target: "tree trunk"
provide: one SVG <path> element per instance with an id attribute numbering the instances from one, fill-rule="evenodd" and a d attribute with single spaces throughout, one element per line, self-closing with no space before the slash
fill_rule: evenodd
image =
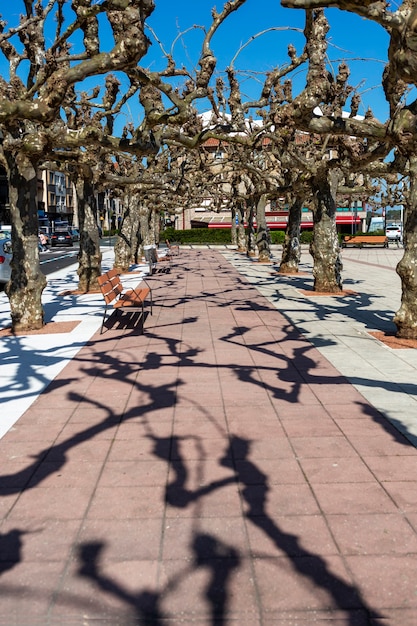
<path id="1" fill-rule="evenodd" d="M 242 201 L 238 201 L 236 209 L 238 219 L 237 230 L 237 241 L 238 251 L 242 252 L 246 251 L 246 237 L 244 223 L 244 204 Z"/>
<path id="2" fill-rule="evenodd" d="M 237 245 L 237 235 L 236 210 L 234 206 L 232 206 L 231 211 L 231 220 L 232 218 L 231 227 L 231 244 L 233 245 Z"/>
<path id="3" fill-rule="evenodd" d="M 118 269 L 122 273 L 127 272 L 132 261 L 138 263 L 139 254 L 138 250 L 140 242 L 139 227 L 138 194 L 128 194 L 124 197 L 124 212 L 119 234 L 115 246 L 115 256 L 114 267 Z"/>
<path id="4" fill-rule="evenodd" d="M 144 245 L 156 245 L 155 234 L 153 227 L 152 213 L 150 209 L 146 204 L 142 204 L 139 209 L 140 229 L 140 234 L 142 241 Z"/>
<path id="5" fill-rule="evenodd" d="M 5 290 L 10 302 L 12 325 L 13 332 L 36 330 L 42 328 L 44 324 L 44 312 L 41 299 L 47 280 L 40 270 L 38 240 L 37 181 L 37 163 L 32 163 L 26 155 L 18 153 L 5 153 L 9 183 L 9 197 L 11 209 L 12 237 L 13 254 L 11 264 L 12 271 L 11 279 L 7 284 Z"/>
<path id="6" fill-rule="evenodd" d="M 270 262 L 271 258 L 270 239 L 269 231 L 267 225 L 265 212 L 266 200 L 264 195 L 260 197 L 260 198 L 257 204 L 256 211 L 257 228 L 256 243 L 258 250 L 258 262 L 265 263 Z"/>
<path id="7" fill-rule="evenodd" d="M 283 248 L 279 272 L 281 273 L 294 274 L 298 272 L 301 255 L 300 232 L 301 234 L 301 219 L 303 203 L 303 197 L 295 197 L 292 201 L 289 210 L 288 221 Z"/>
<path id="8" fill-rule="evenodd" d="M 256 254 L 256 235 L 254 227 L 254 205 L 251 200 L 247 216 L 247 221 L 246 244 L 246 253 L 248 257 L 254 257 Z"/>
<path id="9" fill-rule="evenodd" d="M 399 262 L 396 269 L 401 279 L 402 291 L 401 304 L 400 308 L 396 313 L 393 320 L 397 327 L 397 336 L 401 338 L 410 339 L 417 339 L 417 156 L 411 156 L 409 161 L 410 163 L 410 170 L 409 174 L 410 182 L 410 191 L 405 213 L 405 224 L 403 236 L 404 246 L 404 253 L 403 257 Z"/>
<path id="10" fill-rule="evenodd" d="M 154 243 L 158 246 L 160 242 L 160 215 L 158 210 L 153 206 L 150 210 L 149 221 L 150 219 L 150 228 L 153 233 Z"/>
<path id="11" fill-rule="evenodd" d="M 100 250 L 100 243 L 97 222 L 97 211 L 95 205 L 93 184 L 88 176 L 84 177 L 81 172 L 78 172 L 75 184 L 77 197 L 80 234 L 80 246 L 78 256 L 79 266 L 77 271 L 79 278 L 78 289 L 83 292 L 93 291 L 99 289 L 97 279 L 101 274 L 101 264 L 102 256 Z"/>
<path id="12" fill-rule="evenodd" d="M 336 226 L 336 203 L 328 177 L 332 178 L 333 172 L 327 172 L 323 175 L 319 175 L 312 184 L 314 201 L 314 208 L 313 215 L 314 227 L 313 240 L 310 246 L 310 251 L 314 260 L 313 272 L 314 280 L 314 290 L 318 292 L 338 293 L 342 292 L 342 281 L 341 274 L 342 264 L 340 256 L 340 250 Z M 331 185 L 335 192 L 335 184 Z"/>

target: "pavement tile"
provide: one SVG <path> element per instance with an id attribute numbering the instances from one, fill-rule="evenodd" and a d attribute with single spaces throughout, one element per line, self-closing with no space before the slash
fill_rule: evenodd
<path id="1" fill-rule="evenodd" d="M 226 484 L 214 490 L 202 488 L 201 492 L 191 493 L 181 487 L 172 486 L 167 493 L 169 496 L 166 509 L 166 518 L 177 517 L 234 517 L 241 512 L 241 505 L 240 496 L 237 484 L 233 480 L 230 484 Z"/>
<path id="2" fill-rule="evenodd" d="M 270 419 L 266 419 L 262 416 L 258 420 L 255 416 L 251 419 L 230 419 L 228 416 L 228 425 L 230 432 L 232 432 L 234 436 L 250 439 L 257 438 L 264 436 L 275 440 L 281 438 L 286 438 L 286 434 L 282 426 L 276 417 Z"/>
<path id="3" fill-rule="evenodd" d="M 374 482 L 375 478 L 373 474 L 361 458 L 353 456 L 348 457 L 300 458 L 299 462 L 302 468 L 306 478 L 310 484 L 323 483 L 339 483 Z"/>
<path id="4" fill-rule="evenodd" d="M 317 555 L 337 555 L 339 552 L 323 517 L 317 514 L 306 515 L 278 514 L 271 516 L 254 516 L 248 518 L 247 529 L 251 553 L 255 559 L 259 559 L 282 556 L 295 557 L 303 556 L 310 557 Z"/>
<path id="5" fill-rule="evenodd" d="M 223 411 L 221 410 L 219 420 L 213 412 L 211 420 L 206 418 L 208 417 L 196 418 L 192 420 L 181 420 L 175 419 L 172 430 L 173 430 L 173 436 L 180 438 L 191 437 L 200 438 L 205 440 L 214 438 L 217 439 L 221 436 L 226 436 L 226 424 L 223 417 Z"/>
<path id="6" fill-rule="evenodd" d="M 376 456 L 382 456 L 384 457 L 396 455 L 410 455 L 410 452 L 413 452 L 409 441 L 399 433 L 397 433 L 393 436 L 389 433 L 384 434 L 374 435 L 371 437 L 364 435 L 349 435 L 349 439 L 352 445 L 355 449 L 365 460 L 369 457 Z"/>
<path id="7" fill-rule="evenodd" d="M 210 459 L 218 459 L 221 454 L 223 457 L 228 449 L 227 453 L 230 458 L 232 452 L 229 450 L 229 441 L 226 436 L 222 438 L 201 439 L 192 435 L 188 435 L 178 439 L 173 446 L 169 446 L 168 454 L 167 458 L 169 458 L 173 461 L 183 460 Z"/>
<path id="8" fill-rule="evenodd" d="M 114 440 L 108 452 L 108 461 L 138 460 L 149 461 L 155 459 L 155 450 L 157 447 L 158 453 L 158 458 L 162 458 L 169 459 L 171 444 L 170 437 L 158 437 L 149 432 L 146 437 L 132 439 L 118 438 Z"/>
<path id="9" fill-rule="evenodd" d="M 281 611 L 297 611 L 302 607 L 310 612 L 317 611 L 362 609 L 363 605 L 355 585 L 352 580 L 340 557 L 336 555 L 321 556 L 316 553 L 308 556 L 278 557 L 255 559 L 254 564 L 256 580 L 259 590 L 261 604 L 264 612 Z"/>
<path id="10" fill-rule="evenodd" d="M 114 488 L 103 486 L 97 488 L 93 496 L 91 504 L 88 511 L 88 519 L 105 519 L 118 518 L 121 514 L 124 519 L 135 518 L 142 519 L 162 516 L 164 508 L 164 488 L 160 486 L 130 486 Z"/>
<path id="11" fill-rule="evenodd" d="M 329 417 L 307 419 L 304 417 L 294 418 L 292 419 L 285 419 L 283 423 L 286 433 L 289 438 L 302 437 L 315 437 L 338 436 L 340 435 L 340 430 L 333 420 Z"/>
<path id="12" fill-rule="evenodd" d="M 354 457 L 357 453 L 344 436 L 340 434 L 339 436 L 327 436 L 305 437 L 292 437 L 291 442 L 294 448 L 298 458 L 315 458 Z"/>
<path id="13" fill-rule="evenodd" d="M 1 494 L 2 496 L 0 500 L 0 520 L 5 519 L 9 515 L 16 503 L 19 497 L 19 492 L 16 488 L 6 487 L 1 489 Z"/>
<path id="14" fill-rule="evenodd" d="M 43 461 L 34 471 L 28 483 L 29 488 L 39 487 L 42 488 L 53 487 L 57 488 L 62 487 L 72 487 L 76 484 L 79 487 L 86 487 L 93 488 L 97 481 L 103 466 L 103 461 L 91 461 L 75 459 L 69 460 L 64 455 L 60 461 Z"/>
<path id="15" fill-rule="evenodd" d="M 304 610 L 296 611 L 284 611 L 280 612 L 272 611 L 263 613 L 263 618 L 262 622 L 263 626 L 310 626 L 312 623 L 315 626 L 343 626 L 368 626 L 374 622 L 369 620 L 368 612 L 363 609 L 331 610 L 310 610 L 307 608 Z"/>
<path id="16" fill-rule="evenodd" d="M 15 564 L 31 562 L 36 563 L 57 561 L 63 563 L 69 556 L 72 550 L 72 546 L 76 539 L 80 524 L 80 520 L 57 519 L 51 518 L 40 520 L 29 517 L 18 521 L 13 517 L 4 521 L 1 526 L 0 542 L 1 546 L 0 555 L 0 572 L 3 568 L 3 563 L 16 561 Z"/>
<path id="17" fill-rule="evenodd" d="M 96 543 L 101 546 L 100 553 L 100 560 L 107 563 L 114 561 L 157 561 L 160 553 L 163 522 L 162 518 L 152 518 L 108 519 L 86 519 L 82 524 L 77 537 L 77 546 L 90 545 Z M 72 557 L 77 559 L 78 552 Z"/>
<path id="18" fill-rule="evenodd" d="M 193 542 L 197 536 L 209 536 L 220 545 L 227 546 L 243 557 L 248 554 L 248 547 L 244 519 L 240 515 L 233 517 L 182 517 L 178 518 L 172 517 L 164 521 L 163 538 L 162 561 L 183 559 L 190 561 L 194 555 Z M 210 558 L 212 550 L 211 543 L 207 542 L 205 547 L 203 543 L 201 547 L 202 558 Z"/>
<path id="19" fill-rule="evenodd" d="M 39 487 L 27 489 L 22 493 L 9 514 L 9 519 L 18 521 L 28 519 L 36 520 L 41 523 L 48 519 L 59 519 L 63 520 L 76 519 L 82 519 L 86 512 L 91 496 L 91 486 L 77 486 L 75 487 L 67 486 Z"/>
<path id="20" fill-rule="evenodd" d="M 13 492 L 20 492 L 23 488 L 27 486 L 33 475 L 36 471 L 40 463 L 34 463 L 30 465 L 26 462 L 20 462 L 12 460 L 2 464 L 2 472 L 0 476 L 0 481 L 2 494 L 6 491 Z"/>
<path id="21" fill-rule="evenodd" d="M 388 434 L 394 438 L 398 437 L 398 431 L 385 419 L 372 419 L 364 414 L 363 419 L 349 418 L 341 419 L 337 421 L 338 426 L 343 433 L 350 436 L 361 436 L 376 437 L 381 436 L 385 433 Z"/>
<path id="22" fill-rule="evenodd" d="M 119 561 L 107 560 L 103 556 L 101 542 L 79 544 L 74 560 L 56 594 L 55 602 L 50 612 L 50 622 L 55 624 L 76 622 L 82 619 L 84 623 L 88 621 L 113 624 L 124 623 L 128 624 L 140 619 L 145 619 L 155 608 L 157 601 L 157 564 L 152 561 L 129 560 Z"/>
<path id="23" fill-rule="evenodd" d="M 47 407 L 37 408 L 32 405 L 22 416 L 17 423 L 30 425 L 31 424 L 37 425 L 38 427 L 53 428 L 58 429 L 70 419 L 74 412 L 74 406 L 66 407 L 67 408 L 62 407 L 58 412 L 55 407 Z"/>
<path id="24" fill-rule="evenodd" d="M 111 487 L 115 488 L 122 487 L 149 486 L 156 485 L 163 485 L 167 479 L 168 471 L 168 466 L 165 461 L 149 460 L 122 460 L 118 461 L 108 461 L 103 467 L 98 483 L 99 486 Z"/>
<path id="25" fill-rule="evenodd" d="M 385 512 L 390 513 L 395 513 L 398 509 L 386 493 L 382 486 L 376 483 L 368 482 L 356 483 L 316 483 L 311 486 L 313 490 L 321 508 L 327 514 L 349 514 L 380 513 Z"/>
<path id="26" fill-rule="evenodd" d="M 192 544 L 193 558 L 189 564 L 182 561 L 169 560 L 162 563 L 162 571 L 160 591 L 162 599 L 161 604 L 164 614 L 171 619 L 181 616 L 184 622 L 190 624 L 205 618 L 207 624 L 232 622 L 240 623 L 240 620 L 258 620 L 258 608 L 252 570 L 249 563 L 244 560 L 234 548 L 209 534 L 201 533 L 195 537 Z"/>
<path id="27" fill-rule="evenodd" d="M 380 554 L 376 555 L 354 555 L 346 557 L 346 561 L 361 593 L 373 607 L 383 614 L 385 609 L 413 609 L 417 617 L 417 560 L 415 554 Z"/>
<path id="28" fill-rule="evenodd" d="M 291 446 L 290 441 L 286 438 L 270 439 L 266 434 L 264 439 L 258 438 L 248 440 L 244 438 L 232 436 L 231 441 L 231 447 L 234 458 L 238 460 L 245 460 L 250 453 L 251 458 L 258 459 L 271 459 L 294 458 L 294 452 Z"/>
<path id="29" fill-rule="evenodd" d="M 38 619 L 40 624 L 44 623 L 54 600 L 54 595 L 64 568 L 64 563 L 60 561 L 49 561 L 42 559 L 38 561 L 6 562 L 1 564 L 2 578 L 2 595 L 0 607 L 0 620 L 5 624 L 36 624 Z"/>
<path id="30" fill-rule="evenodd" d="M 99 439 L 96 441 L 93 433 L 95 429 L 86 428 L 84 432 L 81 432 L 54 444 L 47 452 L 45 456 L 45 461 L 49 462 L 69 460 L 76 460 L 93 463 L 103 461 L 108 454 L 112 443 L 112 439 Z"/>
<path id="31" fill-rule="evenodd" d="M 396 481 L 415 481 L 417 476 L 417 450 L 413 447 L 409 446 L 409 456 L 400 456 L 396 455 L 390 456 L 367 456 L 366 461 L 367 465 L 379 481 L 383 482 Z"/>
<path id="32" fill-rule="evenodd" d="M 246 422 L 251 421 L 258 425 L 267 422 L 269 427 L 269 422 L 274 423 L 277 419 L 277 415 L 273 405 L 265 400 L 263 403 L 255 407 L 252 403 L 242 406 L 228 406 L 226 414 L 228 423 L 231 430 L 234 423 Z"/>
<path id="33" fill-rule="evenodd" d="M 268 485 L 279 484 L 285 484 L 290 485 L 296 483 L 300 483 L 304 484 L 305 478 L 301 470 L 299 463 L 293 458 L 285 458 L 283 459 L 257 459 L 256 465 L 249 460 L 236 460 L 235 464 L 236 472 L 239 481 L 246 485 L 265 483 Z"/>
<path id="34" fill-rule="evenodd" d="M 417 512 L 417 480 L 412 481 L 392 481 L 381 483 L 400 510 L 406 513 L 413 512 Z"/>
<path id="35" fill-rule="evenodd" d="M 297 403 L 288 403 L 286 404 L 282 404 L 279 411 L 279 417 L 285 427 L 286 427 L 286 422 L 296 420 L 302 419 L 309 423 L 312 421 L 323 419 L 325 420 L 329 419 L 329 414 L 332 419 L 334 418 L 327 405 L 324 406 L 320 404 L 303 407 L 301 411 Z"/>
<path id="36" fill-rule="evenodd" d="M 4 436 L 4 440 L 6 444 L 12 446 L 18 442 L 27 442 L 28 437 L 32 442 L 42 442 L 45 446 L 54 442 L 56 434 L 51 428 L 47 428 L 34 424 L 25 424 L 20 421 L 12 427 Z"/>
<path id="37" fill-rule="evenodd" d="M 400 513 L 374 513 L 372 514 L 336 515 L 327 515 L 327 521 L 342 554 L 351 555 L 362 555 L 417 554 L 417 537 L 416 533 Z"/>
<path id="38" fill-rule="evenodd" d="M 28 446 L 28 441 L 17 441 L 12 443 L 12 445 L 3 444 L 2 469 L 7 471 L 5 467 L 13 467 L 14 464 L 20 464 L 25 463 L 33 466 L 35 465 L 45 458 L 49 451 L 49 446 L 44 447 L 41 442 L 37 442 L 33 445 Z"/>
<path id="39" fill-rule="evenodd" d="M 246 514 L 251 517 L 263 516 L 266 515 L 272 518 L 278 515 L 300 515 L 317 514 L 319 511 L 316 500 L 308 485 L 304 484 L 292 484 L 289 489 L 287 485 L 279 484 L 269 485 L 251 485 L 242 486 L 242 495 L 244 502 L 244 509 Z"/>

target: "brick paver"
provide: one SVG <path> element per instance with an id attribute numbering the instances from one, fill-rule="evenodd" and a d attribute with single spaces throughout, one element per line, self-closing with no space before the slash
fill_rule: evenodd
<path id="1" fill-rule="evenodd" d="M 154 316 L 146 318 L 144 334 L 126 317 L 101 335 L 96 333 L 1 440 L 0 623 L 15 626 L 174 624 L 261 626 L 285 626 L 318 624 L 411 626 L 417 622 L 417 451 L 279 311 L 216 250 L 188 250 L 176 258 L 171 273 L 156 273 L 151 279 L 154 292 Z"/>

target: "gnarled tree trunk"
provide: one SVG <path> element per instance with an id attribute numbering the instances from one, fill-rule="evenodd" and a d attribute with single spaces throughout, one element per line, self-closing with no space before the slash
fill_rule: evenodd
<path id="1" fill-rule="evenodd" d="M 245 216 L 244 212 L 245 208 L 243 201 L 239 200 L 236 207 L 237 222 L 237 241 L 238 251 L 242 252 L 246 251 L 246 239 L 244 222 Z"/>
<path id="2" fill-rule="evenodd" d="M 13 332 L 35 330 L 42 328 L 44 324 L 44 312 L 41 299 L 43 291 L 47 283 L 46 278 L 40 270 L 38 242 L 37 182 L 37 162 L 33 163 L 24 153 L 11 153 L 5 152 L 9 185 L 9 195 L 11 210 L 13 255 L 11 263 L 12 272 L 11 279 L 7 284 L 5 290 L 10 302 L 12 325 Z"/>
<path id="3" fill-rule="evenodd" d="M 401 279 L 402 289 L 401 305 L 394 317 L 394 322 L 397 327 L 397 336 L 402 338 L 417 339 L 417 156 L 411 156 L 409 160 L 410 166 L 409 179 L 410 177 L 410 191 L 405 213 L 404 242 L 404 253 L 403 257 L 399 262 L 396 269 Z"/>
<path id="4" fill-rule="evenodd" d="M 128 192 L 124 198 L 124 209 L 123 218 L 115 246 L 115 256 L 114 267 L 122 272 L 127 272 L 132 261 L 138 259 L 139 255 L 138 249 L 141 242 L 139 231 L 139 212 L 138 208 L 139 198 L 139 194 Z"/>
<path id="5" fill-rule="evenodd" d="M 101 265 L 102 255 L 100 251 L 100 245 L 97 221 L 97 210 L 95 204 L 93 182 L 85 168 L 76 173 L 75 185 L 77 197 L 80 237 L 80 244 L 78 256 L 79 266 L 77 271 L 79 278 L 78 289 L 83 292 L 99 289 L 97 279 L 101 273 Z"/>
<path id="6" fill-rule="evenodd" d="M 237 245 L 237 223 L 236 216 L 237 218 L 236 210 L 234 206 L 232 206 L 231 211 L 231 244 L 233 245 Z"/>
<path id="7" fill-rule="evenodd" d="M 250 200 L 250 205 L 247 214 L 246 242 L 246 253 L 248 257 L 254 257 L 256 253 L 255 249 L 256 245 L 256 235 L 254 227 L 254 205 L 252 200 Z"/>
<path id="8" fill-rule="evenodd" d="M 288 221 L 279 270 L 280 273 L 294 274 L 298 272 L 301 255 L 300 232 L 301 234 L 301 220 L 303 201 L 303 196 L 298 196 L 293 199 L 289 208 Z"/>
<path id="9" fill-rule="evenodd" d="M 266 200 L 265 196 L 262 195 L 257 202 L 256 211 L 257 230 L 256 239 L 256 243 L 258 250 L 258 262 L 265 263 L 270 262 L 271 257 L 270 242 L 270 237 L 267 225 L 265 212 Z"/>
<path id="10" fill-rule="evenodd" d="M 314 260 L 313 270 L 314 282 L 314 290 L 318 292 L 340 293 L 342 289 L 342 281 L 341 274 L 342 264 L 340 256 L 340 250 L 336 226 L 336 208 L 335 195 L 337 184 L 335 172 L 324 170 L 317 174 L 312 183 L 314 203 L 313 217 L 314 225 L 313 240 L 309 248 Z"/>

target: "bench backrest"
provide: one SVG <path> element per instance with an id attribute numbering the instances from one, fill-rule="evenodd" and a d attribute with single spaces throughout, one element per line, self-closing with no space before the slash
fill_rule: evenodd
<path id="1" fill-rule="evenodd" d="M 120 295 L 123 291 L 123 287 L 117 270 L 113 269 L 98 277 L 98 283 L 105 300 L 106 304 L 110 303 Z"/>
<path id="2" fill-rule="evenodd" d="M 343 241 L 350 242 L 373 242 L 371 241 L 377 242 L 381 242 L 386 241 L 387 237 L 383 235 L 359 235 L 355 236 L 346 236 Z"/>

